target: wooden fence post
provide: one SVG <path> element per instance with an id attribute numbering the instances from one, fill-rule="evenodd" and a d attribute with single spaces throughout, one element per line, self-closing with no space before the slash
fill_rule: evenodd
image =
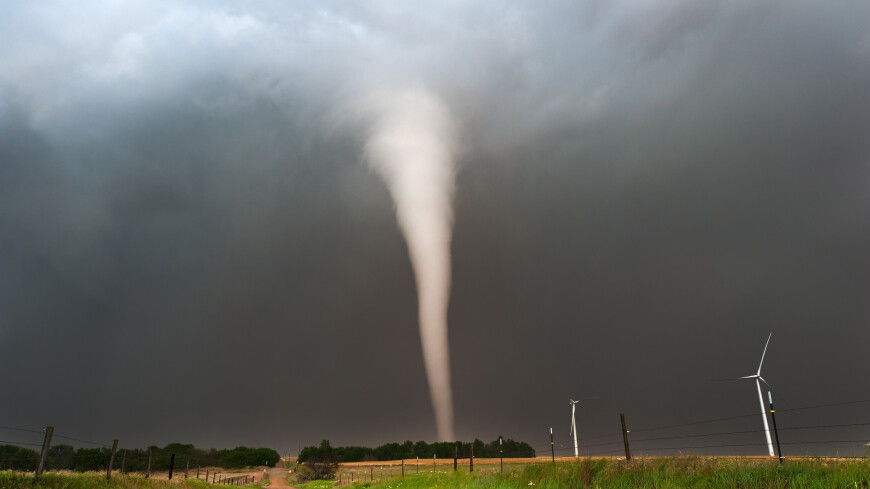
<path id="1" fill-rule="evenodd" d="M 108 466 L 106 480 L 110 481 L 111 474 L 118 443 L 118 439 L 114 439 Z"/>
<path id="2" fill-rule="evenodd" d="M 631 460 L 631 456 L 630 452 L 628 439 L 627 434 L 628 432 L 626 428 L 625 420 L 625 416 L 621 413 L 620 415 L 622 431 L 623 438 L 626 458 L 627 462 Z"/>
<path id="3" fill-rule="evenodd" d="M 470 446 L 470 457 L 469 461 L 470 465 L 470 472 L 473 472 L 474 468 L 474 454 L 473 450 L 474 444 L 473 442 Z"/>
<path id="4" fill-rule="evenodd" d="M 122 455 L 121 470 L 120 468 L 121 473 L 124 473 L 125 469 L 125 464 L 126 454 L 127 450 L 125 448 L 122 453 Z"/>
<path id="5" fill-rule="evenodd" d="M 184 474 L 184 478 L 187 479 L 188 479 L 189 463 L 189 458 L 186 462 L 186 465 Z"/>
<path id="6" fill-rule="evenodd" d="M 45 466 L 45 462 L 50 446 L 51 439 L 53 434 L 53 426 L 49 426 L 45 428 L 45 433 L 44 440 L 37 467 L 35 474 L 37 476 L 41 475 Z"/>
<path id="7" fill-rule="evenodd" d="M 147 466 L 145 478 L 150 478 L 151 473 L 151 469 L 152 451 L 150 450 L 149 449 L 148 456 Z"/>
<path id="8" fill-rule="evenodd" d="M 175 458 L 175 453 L 171 454 L 169 470 L 168 477 L 169 480 L 171 480 L 173 475 Z"/>

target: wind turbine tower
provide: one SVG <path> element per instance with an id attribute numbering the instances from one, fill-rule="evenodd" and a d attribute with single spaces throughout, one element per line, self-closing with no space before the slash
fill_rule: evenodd
<path id="1" fill-rule="evenodd" d="M 573 435 L 575 455 L 575 458 L 579 458 L 578 440 L 577 435 L 575 415 L 576 409 L 576 405 L 584 401 L 588 400 L 595 399 L 595 397 L 585 398 L 586 399 L 576 400 L 570 399 L 570 403 L 572 407 L 572 412 L 571 431 L 569 434 Z"/>
<path id="2" fill-rule="evenodd" d="M 577 438 L 576 429 L 575 413 L 576 409 L 576 404 L 581 401 L 576 401 L 570 398 L 570 402 L 572 409 L 572 415 L 571 430 L 573 434 L 575 458 L 579 458 L 578 442 Z"/>
<path id="3" fill-rule="evenodd" d="M 761 386 L 762 382 L 769 387 L 771 386 L 761 376 L 761 370 L 764 358 L 772 333 L 770 334 L 764 348 L 757 372 L 755 374 L 741 377 L 738 379 L 754 379 L 756 383 L 763 421 L 764 430 L 770 456 L 774 457 L 774 451 L 769 427 L 767 417 Z"/>

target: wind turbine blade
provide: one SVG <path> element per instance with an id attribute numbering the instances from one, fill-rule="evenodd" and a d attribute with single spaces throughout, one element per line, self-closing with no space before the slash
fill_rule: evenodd
<path id="1" fill-rule="evenodd" d="M 740 380 L 740 378 L 718 378 L 716 379 L 711 379 L 711 381 L 719 382 L 728 381 Z"/>
<path id="2" fill-rule="evenodd" d="M 772 332 L 771 332 L 765 345 L 761 359 L 757 373 L 757 375 L 760 375 L 761 370 L 765 354 L 770 340 L 772 336 Z"/>
<path id="3" fill-rule="evenodd" d="M 758 378 L 759 376 L 758 374 L 754 374 L 754 375 L 739 377 L 736 379 L 749 379 Z"/>

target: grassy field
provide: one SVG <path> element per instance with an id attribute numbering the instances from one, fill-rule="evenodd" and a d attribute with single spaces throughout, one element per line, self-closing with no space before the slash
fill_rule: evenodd
<path id="1" fill-rule="evenodd" d="M 783 488 L 827 489 L 832 488 L 870 488 L 870 459 L 809 459 L 789 460 L 781 467 L 776 460 L 764 459 L 689 457 L 670 458 L 636 459 L 629 463 L 621 460 L 600 459 L 575 462 L 559 462 L 554 466 L 548 463 L 505 466 L 505 472 L 490 471 L 490 465 L 485 472 L 477 471 L 470 473 L 466 470 L 453 472 L 452 466 L 438 466 L 438 471 L 433 474 L 431 462 L 424 474 L 422 463 L 419 476 L 406 462 L 406 478 L 399 477 L 379 479 L 376 473 L 374 482 L 367 480 L 350 482 L 344 478 L 340 487 L 382 489 L 570 489 L 589 488 L 604 489 L 653 488 L 660 489 L 683 488 L 720 488 L 724 489 Z M 307 489 L 327 489 L 330 483 L 321 481 L 304 485 Z"/>
<path id="2" fill-rule="evenodd" d="M 202 480 L 178 478 L 172 480 L 149 478 L 147 479 L 139 475 L 129 475 L 113 474 L 111 481 L 106 481 L 105 473 L 46 473 L 35 479 L 33 475 L 10 471 L 0 471 L 0 488 L 5 489 L 89 489 L 93 488 L 110 489 L 199 489 L 217 487 Z M 245 486 L 250 489 L 261 489 L 265 486 L 258 483 Z"/>

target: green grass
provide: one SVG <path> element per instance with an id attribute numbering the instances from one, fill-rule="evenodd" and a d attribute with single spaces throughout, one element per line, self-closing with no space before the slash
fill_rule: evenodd
<path id="1" fill-rule="evenodd" d="M 331 489 L 334 485 L 336 481 L 328 480 L 316 480 L 304 483 L 298 483 L 291 480 L 288 483 L 293 486 L 298 488 L 307 489 Z M 369 487 L 367 486 L 359 485 L 359 487 Z"/>
<path id="2" fill-rule="evenodd" d="M 0 488 L 5 489 L 90 489 L 94 488 L 105 489 L 202 489 L 219 487 L 201 480 L 191 479 L 176 479 L 172 481 L 153 479 L 147 479 L 141 476 L 113 474 L 111 481 L 106 481 L 105 474 L 90 473 L 80 474 L 70 474 L 46 473 L 34 480 L 34 476 L 10 471 L 0 471 Z M 251 489 L 263 489 L 261 484 L 250 484 L 244 487 Z"/>
<path id="3" fill-rule="evenodd" d="M 649 488 L 656 489 L 701 488 L 790 489 L 870 488 L 870 460 L 803 460 L 787 461 L 783 467 L 775 461 L 763 461 L 727 458 L 675 457 L 632 461 L 586 460 L 578 462 L 533 465 L 493 474 L 473 474 L 449 471 L 408 476 L 389 480 L 351 484 L 350 488 L 395 489 L 578 489 L 584 488 L 609 489 Z M 306 486 L 306 489 L 326 489 L 331 486 Z"/>

